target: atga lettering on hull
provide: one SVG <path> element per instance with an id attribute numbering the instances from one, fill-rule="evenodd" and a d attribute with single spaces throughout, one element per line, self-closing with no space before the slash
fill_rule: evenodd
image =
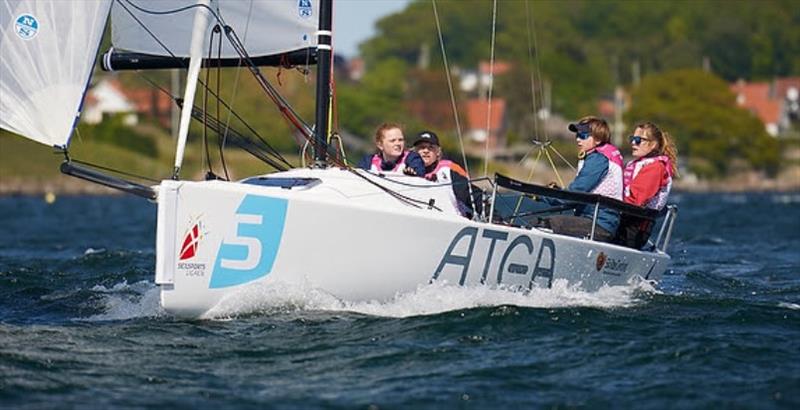
<path id="1" fill-rule="evenodd" d="M 530 236 L 522 234 L 513 238 L 502 253 L 496 275 L 496 284 L 504 284 L 504 275 L 531 275 L 528 284 L 529 288 L 533 286 L 537 278 L 547 278 L 547 288 L 552 287 L 556 253 L 555 243 L 550 238 L 542 238 L 538 245 L 538 250 Z M 461 266 L 459 284 L 464 285 L 469 274 L 476 243 L 487 249 L 486 256 L 481 274 L 480 283 L 485 284 L 490 281 L 489 272 L 498 244 L 503 244 L 509 241 L 509 233 L 497 230 L 483 229 L 479 238 L 480 229 L 476 227 L 467 227 L 458 232 L 451 241 L 432 276 L 432 280 L 437 280 L 443 272 L 447 265 Z M 459 254 L 456 250 L 463 242 L 467 243 L 466 252 Z"/>

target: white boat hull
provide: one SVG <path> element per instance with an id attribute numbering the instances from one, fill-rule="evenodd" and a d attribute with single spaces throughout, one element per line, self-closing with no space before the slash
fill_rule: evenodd
<path id="1" fill-rule="evenodd" d="M 472 221 L 459 216 L 449 202 L 448 187 L 434 187 L 419 178 L 395 178 L 422 185 L 418 187 L 399 185 L 386 179 L 371 177 L 378 182 L 426 203 L 431 199 L 442 210 L 411 207 L 347 171 L 330 169 L 326 170 L 296 170 L 268 176 L 318 178 L 318 182 L 292 189 L 217 181 L 195 182 L 165 181 L 159 186 L 156 281 L 161 287 L 161 304 L 166 311 L 179 316 L 199 317 L 230 298 L 235 298 L 251 286 L 267 286 L 274 282 L 303 284 L 348 301 L 387 300 L 435 280 L 468 286 L 482 284 L 516 290 L 551 286 L 554 280 L 563 279 L 589 292 L 606 285 L 627 285 L 636 276 L 657 281 L 669 265 L 669 256 L 662 252 L 644 252 L 614 245 L 569 237 L 546 232 Z"/>

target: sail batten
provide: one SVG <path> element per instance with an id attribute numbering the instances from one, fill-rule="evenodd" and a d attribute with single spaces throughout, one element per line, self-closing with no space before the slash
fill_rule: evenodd
<path id="1" fill-rule="evenodd" d="M 53 0 L 14 0 L 0 3 L 0 127 L 46 145 L 65 147 L 73 130 L 92 71 L 96 53 L 111 6 L 111 0 L 73 2 Z"/>

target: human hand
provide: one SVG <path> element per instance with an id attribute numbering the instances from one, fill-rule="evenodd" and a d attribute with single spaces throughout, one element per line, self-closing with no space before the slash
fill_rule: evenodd
<path id="1" fill-rule="evenodd" d="M 555 182 L 551 182 L 547 184 L 547 186 L 548 188 L 561 190 L 562 188 Z"/>
<path id="2" fill-rule="evenodd" d="M 417 174 L 414 169 L 410 167 L 406 167 L 405 169 L 404 167 L 403 173 L 410 176 L 417 176 Z"/>

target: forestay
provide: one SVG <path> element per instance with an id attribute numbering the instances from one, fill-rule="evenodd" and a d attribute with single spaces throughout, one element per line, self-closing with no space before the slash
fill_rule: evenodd
<path id="1" fill-rule="evenodd" d="M 316 46 L 318 2 L 310 0 L 212 0 L 209 6 L 223 21 L 235 31 L 251 57 L 274 55 Z M 115 48 L 151 55 L 189 57 L 195 7 L 189 7 L 198 4 L 198 0 L 162 0 L 158 1 L 122 0 L 112 6 L 112 41 Z M 223 41 L 222 58 L 240 58 L 238 54 L 227 41 Z M 213 17 L 202 44 L 209 44 L 211 29 L 216 23 Z M 153 14 L 173 11 L 183 9 L 183 11 L 165 14 Z M 156 41 L 154 35 L 163 45 Z M 141 24 L 134 19 L 132 13 Z"/>
<path id="2" fill-rule="evenodd" d="M 109 12 L 111 0 L 83 1 L 37 0 L 11 0 L 0 2 L 0 127 L 46 145 L 63 147 L 67 144 L 80 111 L 81 102 L 91 74 L 97 50 Z"/>

